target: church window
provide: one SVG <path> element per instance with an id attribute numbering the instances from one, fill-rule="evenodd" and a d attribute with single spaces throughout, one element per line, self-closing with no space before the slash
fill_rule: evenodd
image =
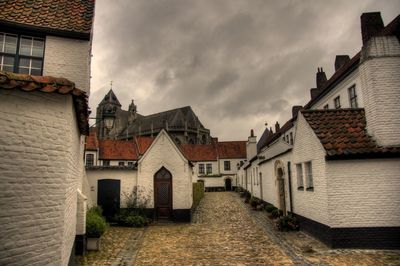
<path id="1" fill-rule="evenodd" d="M 35 37 L 13 34 L 4 33 L 0 33 L 0 70 L 10 72 L 27 74 L 32 75 L 42 75 L 43 62 L 44 52 L 44 39 Z"/>
<path id="2" fill-rule="evenodd" d="M 204 169 L 205 171 L 204 167 L 204 164 L 199 164 L 199 174 L 203 174 L 205 173 Z"/>
<path id="3" fill-rule="evenodd" d="M 206 166 L 206 172 L 207 174 L 211 174 L 212 172 L 212 164 L 211 163 L 207 163 Z"/>
<path id="4" fill-rule="evenodd" d="M 94 155 L 92 154 L 87 154 L 86 157 L 86 166 L 89 167 L 90 167 L 94 165 Z"/>
<path id="5" fill-rule="evenodd" d="M 356 92 L 355 85 L 354 85 L 348 89 L 350 105 L 351 108 L 356 108 L 358 107 L 357 100 L 357 96 Z"/>
<path id="6" fill-rule="evenodd" d="M 296 164 L 297 181 L 297 186 L 298 190 L 303 190 L 304 188 L 303 179 L 302 164 Z"/>
<path id="7" fill-rule="evenodd" d="M 109 167 L 110 165 L 110 161 L 108 160 L 103 160 L 102 165 L 105 167 Z"/>
<path id="8" fill-rule="evenodd" d="M 312 169 L 312 165 L 311 161 L 305 163 L 305 170 L 306 186 L 306 190 L 311 191 L 313 190 L 313 180 Z"/>
<path id="9" fill-rule="evenodd" d="M 224 161 L 224 170 L 226 171 L 230 171 L 231 169 L 231 162 L 229 161 Z"/>
<path id="10" fill-rule="evenodd" d="M 336 109 L 339 109 L 341 107 L 340 102 L 340 96 L 336 96 L 338 97 L 334 98 L 334 105 Z"/>

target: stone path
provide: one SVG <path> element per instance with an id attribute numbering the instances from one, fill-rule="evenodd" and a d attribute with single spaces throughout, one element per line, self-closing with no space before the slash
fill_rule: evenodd
<path id="1" fill-rule="evenodd" d="M 320 242 L 302 232 L 280 232 L 275 230 L 272 221 L 268 219 L 266 211 L 253 211 L 249 205 L 244 203 L 237 193 L 229 192 L 212 192 L 206 194 L 194 215 L 192 224 L 157 224 L 144 229 L 112 227 L 102 239 L 103 246 L 101 252 L 90 252 L 86 257 L 78 257 L 76 265 L 400 265 L 400 251 L 358 250 L 344 249 L 346 250 L 330 249 Z"/>

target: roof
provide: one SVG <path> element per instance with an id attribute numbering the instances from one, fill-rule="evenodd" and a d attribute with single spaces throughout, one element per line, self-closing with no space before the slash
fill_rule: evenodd
<path id="1" fill-rule="evenodd" d="M 297 116 L 287 121 L 277 132 L 270 134 L 266 135 L 263 140 L 263 143 L 261 143 L 261 138 L 257 145 L 260 147 L 260 152 L 261 150 L 261 149 L 270 145 L 271 144 L 280 137 L 284 133 L 288 130 L 292 128 L 294 126 L 293 121 Z M 271 133 L 271 131 L 267 131 L 270 133 Z"/>
<path id="2" fill-rule="evenodd" d="M 181 144 L 180 147 L 183 153 L 188 159 L 190 161 L 216 161 L 218 158 L 217 150 L 215 145 L 211 144 Z"/>
<path id="3" fill-rule="evenodd" d="M 332 76 L 324 85 L 321 89 L 321 91 L 316 97 L 312 99 L 306 104 L 304 108 L 307 109 L 311 108 L 312 105 L 318 101 L 325 95 L 335 87 L 335 85 L 348 75 L 355 69 L 357 68 L 360 62 L 361 52 L 358 52 L 353 58 L 337 70 Z M 400 15 L 399 15 L 394 19 L 385 27 L 382 30 L 378 35 L 382 36 L 386 36 L 395 35 L 400 40 Z"/>
<path id="4" fill-rule="evenodd" d="M 102 140 L 100 141 L 99 142 L 99 159 L 114 160 L 138 160 L 137 151 L 134 141 L 117 140 Z"/>
<path id="5" fill-rule="evenodd" d="M 138 153 L 141 155 L 143 155 L 151 145 L 155 138 L 156 137 L 144 137 L 140 136 L 142 137 L 136 137 L 135 140 L 137 145 Z"/>
<path id="6" fill-rule="evenodd" d="M 94 14 L 95 0 L 17 0 L 9 1 L 0 1 L 0 25 L 5 26 L 18 26 L 22 28 L 58 35 L 70 35 L 73 37 L 89 39 L 91 31 Z"/>
<path id="7" fill-rule="evenodd" d="M 74 83 L 64 78 L 57 78 L 49 76 L 35 76 L 5 72 L 0 71 L 0 89 L 6 89 L 10 90 L 17 89 L 27 92 L 37 91 L 45 93 L 56 93 L 64 95 L 72 95 L 73 102 L 79 129 L 81 134 L 87 135 L 89 131 L 88 119 L 89 115 L 87 96 L 85 92 L 75 87 Z"/>
<path id="8" fill-rule="evenodd" d="M 86 138 L 86 142 L 85 147 L 86 150 L 96 150 L 100 147 L 99 146 L 97 135 L 96 128 L 90 128 L 90 130 L 89 134 Z"/>
<path id="9" fill-rule="evenodd" d="M 381 157 L 390 157 L 400 155 L 400 147 L 385 147 L 379 146 L 371 136 L 367 134 L 365 113 L 364 109 L 359 108 L 355 109 L 351 109 L 307 110 L 300 111 L 320 141 L 326 152 L 327 159 L 342 158 L 346 157 L 351 158 L 360 158 L 367 157 L 371 155 Z"/>
<path id="10" fill-rule="evenodd" d="M 223 159 L 226 158 L 238 158 L 236 159 L 242 158 L 246 158 L 246 141 L 227 141 L 225 142 L 218 142 L 217 146 L 219 158 Z"/>

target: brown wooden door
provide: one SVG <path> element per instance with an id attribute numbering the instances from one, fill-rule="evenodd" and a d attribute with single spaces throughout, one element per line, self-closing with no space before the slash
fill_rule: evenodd
<path id="1" fill-rule="evenodd" d="M 157 219 L 170 219 L 172 216 L 172 176 L 170 172 L 166 168 L 162 167 L 154 176 L 154 206 Z"/>

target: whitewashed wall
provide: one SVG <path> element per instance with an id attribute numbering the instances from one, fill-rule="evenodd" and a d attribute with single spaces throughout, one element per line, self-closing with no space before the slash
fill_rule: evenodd
<path id="1" fill-rule="evenodd" d="M 137 171 L 130 169 L 111 169 L 103 168 L 105 169 L 86 170 L 87 177 L 89 185 L 90 195 L 91 200 L 95 206 L 97 204 L 98 184 L 98 180 L 107 179 L 120 180 L 120 207 L 122 208 L 126 207 L 126 199 L 125 195 L 132 192 L 133 187 L 137 185 Z"/>
<path id="2" fill-rule="evenodd" d="M 236 159 L 231 159 L 227 158 L 229 159 L 219 159 L 219 165 L 220 173 L 223 174 L 228 174 L 235 175 L 237 172 L 237 164 L 241 162 L 239 161 L 243 161 L 247 159 L 246 158 Z M 224 167 L 224 161 L 230 161 L 231 167 L 231 169 L 229 170 L 225 170 Z"/>
<path id="3" fill-rule="evenodd" d="M 90 90 L 90 59 L 91 46 L 90 41 L 72 39 L 52 36 L 46 36 L 43 75 L 67 78 L 75 83 L 77 88 L 85 91 L 89 96 Z"/>
<path id="4" fill-rule="evenodd" d="M 82 187 L 83 161 L 83 143 L 78 132 L 71 96 L 50 93 L 11 91 L 0 90 L 0 127 L 3 131 L 0 135 L 0 177 L 0 203 L 1 207 L 0 222 L 0 265 L 6 265 L 16 263 L 20 265 L 50 265 L 67 265 L 74 241 L 76 225 L 77 188 Z"/>
<path id="5" fill-rule="evenodd" d="M 295 165 L 298 163 L 303 163 L 308 161 L 312 161 L 312 169 L 313 175 L 314 191 L 297 190 L 297 185 L 293 187 L 293 200 L 293 210 L 295 213 L 324 224 L 329 224 L 327 189 L 326 173 L 325 166 L 325 150 L 317 137 L 306 121 L 301 113 L 299 113 L 296 128 L 296 137 L 292 153 L 293 155 L 292 171 L 293 181 L 296 181 L 297 174 Z M 297 182 L 293 182 L 294 186 Z"/>
<path id="6" fill-rule="evenodd" d="M 400 159 L 369 159 L 367 160 L 352 160 L 328 161 L 326 165 L 328 180 L 329 212 L 330 220 L 329 225 L 332 227 L 369 227 L 400 226 L 400 213 L 399 209 L 400 203 Z"/>
<path id="7" fill-rule="evenodd" d="M 154 184 L 154 174 L 164 166 L 172 175 L 173 197 L 173 209 L 190 209 L 192 206 L 192 170 L 188 162 L 180 152 L 174 143 L 164 131 L 161 131 L 155 140 L 139 162 L 138 167 L 138 185 L 146 187 L 149 190 L 153 191 L 149 205 L 150 209 L 154 207 L 154 192 L 153 188 Z"/>

